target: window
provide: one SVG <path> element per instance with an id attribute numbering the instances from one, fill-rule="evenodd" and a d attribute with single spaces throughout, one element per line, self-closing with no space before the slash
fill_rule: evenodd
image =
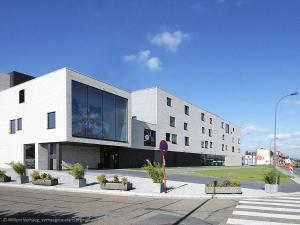
<path id="1" fill-rule="evenodd" d="M 207 150 L 208 146 L 208 141 L 205 141 L 205 147 Z"/>
<path id="2" fill-rule="evenodd" d="M 213 148 L 213 142 L 210 142 L 210 148 Z"/>
<path id="3" fill-rule="evenodd" d="M 232 146 L 232 152 L 236 151 L 235 150 L 234 146 Z"/>
<path id="4" fill-rule="evenodd" d="M 222 138 L 222 140 L 225 140 L 225 135 L 223 133 Z"/>
<path id="5" fill-rule="evenodd" d="M 152 130 L 146 129 L 144 129 L 144 146 L 156 146 L 156 132 Z"/>
<path id="6" fill-rule="evenodd" d="M 210 124 L 214 123 L 213 122 L 213 119 L 211 117 L 210 119 Z"/>
<path id="7" fill-rule="evenodd" d="M 201 141 L 201 148 L 204 148 L 204 141 Z"/>
<path id="8" fill-rule="evenodd" d="M 233 136 L 232 141 L 232 143 L 235 143 L 235 138 Z"/>
<path id="9" fill-rule="evenodd" d="M 184 108 L 186 116 L 187 115 L 189 115 L 189 106 L 186 106 L 185 104 L 185 108 Z"/>
<path id="10" fill-rule="evenodd" d="M 238 144 L 242 143 L 241 142 L 239 137 L 238 140 Z"/>
<path id="11" fill-rule="evenodd" d="M 91 138 L 95 139 L 128 142 L 128 99 L 100 90 L 72 80 L 72 135 L 75 137 Z"/>
<path id="12" fill-rule="evenodd" d="M 209 129 L 209 137 L 212 137 L 212 131 L 213 130 Z"/>
<path id="13" fill-rule="evenodd" d="M 20 90 L 19 93 L 19 102 L 20 104 L 25 102 L 25 90 Z"/>
<path id="14" fill-rule="evenodd" d="M 166 141 L 168 141 L 169 143 L 170 139 L 170 133 L 166 133 Z"/>
<path id="15" fill-rule="evenodd" d="M 170 116 L 170 125 L 171 127 L 175 127 L 176 123 L 175 121 L 175 117 Z"/>
<path id="16" fill-rule="evenodd" d="M 168 97 L 167 98 L 167 106 L 170 106 L 171 108 L 172 104 L 172 99 Z"/>
<path id="17" fill-rule="evenodd" d="M 205 121 L 205 114 L 203 113 L 201 113 L 201 120 L 204 121 Z"/>
<path id="18" fill-rule="evenodd" d="M 48 123 L 48 129 L 52 129 L 56 128 L 56 112 L 51 112 L 47 114 L 48 120 L 47 125 Z"/>
<path id="19" fill-rule="evenodd" d="M 185 137 L 185 146 L 189 146 L 189 137 Z"/>
<path id="20" fill-rule="evenodd" d="M 238 148 L 238 153 L 240 153 L 240 148 Z"/>
<path id="21" fill-rule="evenodd" d="M 226 127 L 225 132 L 228 133 L 229 133 L 229 124 L 226 124 Z"/>
<path id="22" fill-rule="evenodd" d="M 10 120 L 10 134 L 15 134 L 16 132 L 16 121 L 14 120 Z"/>
<path id="23" fill-rule="evenodd" d="M 233 127 L 232 129 L 233 133 L 235 130 Z"/>
<path id="24" fill-rule="evenodd" d="M 205 127 L 202 127 L 202 134 L 205 134 Z"/>
<path id="25" fill-rule="evenodd" d="M 173 144 L 177 144 L 177 135 L 176 134 L 172 134 L 172 142 Z"/>
<path id="26" fill-rule="evenodd" d="M 17 119 L 17 130 L 22 130 L 22 118 L 18 118 L 20 119 Z"/>
<path id="27" fill-rule="evenodd" d="M 221 122 L 221 128 L 224 129 L 224 122 Z"/>
<path id="28" fill-rule="evenodd" d="M 228 146 L 226 144 L 225 146 L 225 150 L 227 151 L 228 150 Z"/>
<path id="29" fill-rule="evenodd" d="M 184 130 L 188 130 L 188 125 L 185 121 L 184 126 Z"/>
<path id="30" fill-rule="evenodd" d="M 224 144 L 222 144 L 222 151 L 224 151 Z"/>

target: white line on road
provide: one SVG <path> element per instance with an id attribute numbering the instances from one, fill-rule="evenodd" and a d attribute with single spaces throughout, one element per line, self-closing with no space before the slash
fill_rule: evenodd
<path id="1" fill-rule="evenodd" d="M 294 196 L 296 197 L 288 196 L 290 197 L 282 196 L 281 197 L 277 197 L 275 198 L 284 199 L 296 200 L 300 200 L 300 196 Z"/>
<path id="2" fill-rule="evenodd" d="M 236 208 L 243 209 L 252 209 L 259 210 L 272 211 L 289 212 L 295 212 L 300 213 L 300 209 L 286 208 L 269 207 L 260 206 L 246 205 L 237 205 Z"/>
<path id="3" fill-rule="evenodd" d="M 298 224 L 285 223 L 279 222 L 281 223 L 275 222 L 264 221 L 250 220 L 234 219 L 229 218 L 227 222 L 227 224 L 244 225 L 300 225 Z"/>
<path id="4" fill-rule="evenodd" d="M 285 219 L 297 220 L 300 220 L 300 215 L 295 215 L 283 214 L 267 213 L 254 212 L 240 211 L 235 211 L 234 210 L 233 215 L 252 216 L 257 217 L 276 218 Z"/>
<path id="5" fill-rule="evenodd" d="M 241 200 L 243 201 L 239 201 L 239 203 L 246 204 L 264 205 L 282 206 L 284 206 L 296 208 L 300 208 L 300 205 L 298 204 L 289 204 L 283 203 L 267 202 L 255 202 L 247 201 Z"/>
<path id="6" fill-rule="evenodd" d="M 300 201 L 290 200 L 274 199 L 276 198 L 271 199 L 267 199 L 261 198 L 263 199 L 254 198 L 252 199 L 247 199 L 247 201 L 258 201 L 271 202 L 275 202 L 290 203 L 300 203 Z"/>

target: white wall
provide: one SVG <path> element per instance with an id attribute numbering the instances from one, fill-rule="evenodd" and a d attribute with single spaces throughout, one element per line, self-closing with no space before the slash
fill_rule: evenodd
<path id="1" fill-rule="evenodd" d="M 27 144 L 51 142 L 62 142 L 67 140 L 66 133 L 66 78 L 66 69 L 61 69 L 45 75 L 0 92 L 0 163 L 0 167 L 7 167 L 6 163 L 13 160 L 23 162 L 23 144 Z M 10 134 L 10 120 L 17 119 L 22 117 L 23 129 L 14 134 Z M 56 111 L 56 129 L 47 129 L 47 113 Z M 19 105 L 19 91 L 25 89 L 25 102 Z M 36 155 L 39 153 L 36 147 Z M 38 166 L 38 160 L 36 160 L 36 166 Z"/>

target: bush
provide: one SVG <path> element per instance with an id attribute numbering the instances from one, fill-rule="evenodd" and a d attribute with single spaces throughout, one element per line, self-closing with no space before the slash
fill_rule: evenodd
<path id="1" fill-rule="evenodd" d="M 121 182 L 123 185 L 127 185 L 129 182 L 127 178 L 125 177 L 123 177 L 121 181 Z"/>
<path id="2" fill-rule="evenodd" d="M 6 177 L 6 171 L 2 170 L 0 170 L 0 177 L 2 178 Z"/>
<path id="3" fill-rule="evenodd" d="M 106 175 L 102 174 L 102 175 L 97 176 L 97 180 L 99 184 L 104 185 L 109 181 L 106 179 Z"/>
<path id="4" fill-rule="evenodd" d="M 53 178 L 50 174 L 44 173 L 41 175 L 41 179 L 46 180 L 52 180 Z"/>
<path id="5" fill-rule="evenodd" d="M 83 179 L 85 174 L 85 168 L 82 164 L 78 163 L 74 163 L 76 164 L 67 164 L 66 167 L 71 170 L 71 171 L 68 173 L 76 179 Z"/>
<path id="6" fill-rule="evenodd" d="M 113 179 L 113 183 L 120 183 L 118 176 L 114 176 Z"/>
<path id="7" fill-rule="evenodd" d="M 280 182 L 280 175 L 274 170 L 272 170 L 270 171 L 264 175 L 264 182 L 267 184 L 279 184 Z"/>
<path id="8" fill-rule="evenodd" d="M 22 176 L 22 175 L 26 175 L 26 165 L 23 164 L 19 162 L 15 163 L 16 162 L 13 162 L 9 163 L 9 164 L 14 171 L 19 175 Z"/>
<path id="9" fill-rule="evenodd" d="M 31 174 L 32 180 L 35 181 L 39 179 L 41 179 L 40 175 L 38 171 L 33 171 Z"/>
<path id="10" fill-rule="evenodd" d="M 239 180 L 229 181 L 231 180 L 226 180 L 222 182 L 218 182 L 217 180 L 216 185 L 216 187 L 240 187 L 241 185 L 240 181 Z M 212 182 L 210 182 L 205 185 L 208 187 L 214 187 L 214 183 Z"/>
<path id="11" fill-rule="evenodd" d="M 146 163 L 143 168 L 145 169 L 148 175 L 153 181 L 153 183 L 162 183 L 163 181 L 163 177 L 164 177 L 163 173 L 163 169 L 160 163 L 155 163 L 154 161 L 153 165 L 150 161 L 151 160 L 146 160 Z"/>

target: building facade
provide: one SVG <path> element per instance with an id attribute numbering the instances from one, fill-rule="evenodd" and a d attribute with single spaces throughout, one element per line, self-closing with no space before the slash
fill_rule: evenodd
<path id="1" fill-rule="evenodd" d="M 153 161 L 161 161 L 160 153 L 158 149 L 160 140 L 165 139 L 169 144 L 169 150 L 166 163 L 170 166 L 207 165 L 241 165 L 240 142 L 240 128 L 222 118 L 203 110 L 184 101 L 159 88 L 155 88 L 136 91 L 131 93 L 69 69 L 64 68 L 36 78 L 23 74 L 15 72 L 8 75 L 0 73 L 0 125 L 0 167 L 7 167 L 9 162 L 18 161 L 26 163 L 28 167 L 39 169 L 64 169 L 65 163 L 79 162 L 90 168 L 115 168 L 138 167 L 143 165 L 146 159 Z"/>

